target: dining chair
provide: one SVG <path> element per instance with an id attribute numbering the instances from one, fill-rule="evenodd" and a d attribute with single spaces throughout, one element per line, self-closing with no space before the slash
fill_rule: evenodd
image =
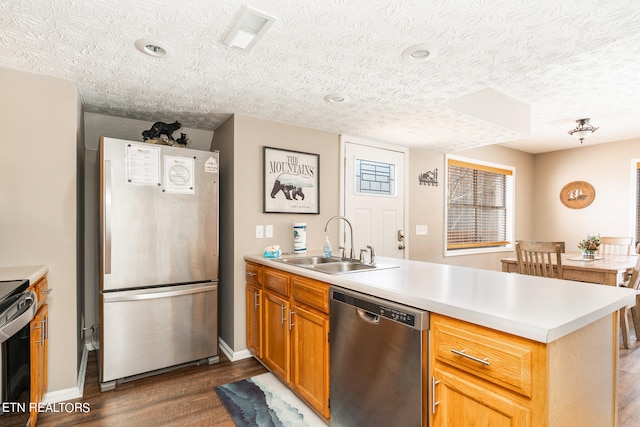
<path id="1" fill-rule="evenodd" d="M 601 243 L 598 252 L 598 254 L 602 256 L 607 255 L 630 255 L 632 250 L 633 242 L 633 237 L 600 237 L 600 241 Z"/>
<path id="2" fill-rule="evenodd" d="M 629 340 L 628 319 L 628 313 L 631 312 L 633 324 L 636 335 L 636 340 L 640 340 L 640 294 L 639 296 L 640 288 L 640 256 L 633 269 L 630 277 L 622 286 L 636 290 L 636 303 L 634 307 L 625 307 L 621 309 L 620 318 L 620 324 L 622 335 L 623 347 L 627 350 L 630 346 Z"/>
<path id="3" fill-rule="evenodd" d="M 562 278 L 563 274 L 561 255 L 564 251 L 564 242 L 546 242 L 524 241 L 517 241 L 515 246 L 518 264 L 518 269 L 520 274 L 530 275 L 543 277 Z"/>

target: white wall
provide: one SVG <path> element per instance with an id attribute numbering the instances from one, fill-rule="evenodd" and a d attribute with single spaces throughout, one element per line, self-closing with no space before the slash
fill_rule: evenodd
<path id="1" fill-rule="evenodd" d="M 0 267 L 45 265 L 49 267 L 49 286 L 54 290 L 49 297 L 49 349 L 48 392 L 74 388 L 77 384 L 78 367 L 77 350 L 77 276 L 81 270 L 77 264 L 78 220 L 82 225 L 82 218 L 77 217 L 78 206 L 77 199 L 78 176 L 77 165 L 77 147 L 81 137 L 81 125 L 78 115 L 80 104 L 77 88 L 73 82 L 0 68 L 0 116 L 4 125 L 0 148 Z"/>

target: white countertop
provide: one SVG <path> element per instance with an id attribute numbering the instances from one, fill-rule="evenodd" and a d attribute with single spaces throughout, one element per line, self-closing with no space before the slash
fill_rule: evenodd
<path id="1" fill-rule="evenodd" d="M 542 278 L 517 274 L 416 261 L 377 257 L 378 264 L 395 265 L 400 267 L 394 268 L 336 275 L 319 272 L 282 263 L 256 255 L 246 255 L 245 260 L 251 261 L 392 301 L 441 314 L 544 343 L 548 343 L 577 330 L 627 305 L 635 306 L 635 291 L 631 289 L 563 280 Z"/>
<path id="2" fill-rule="evenodd" d="M 21 280 L 28 279 L 31 284 L 35 283 L 41 277 L 48 273 L 48 267 L 41 265 L 35 266 L 9 267 L 0 267 L 0 281 Z"/>

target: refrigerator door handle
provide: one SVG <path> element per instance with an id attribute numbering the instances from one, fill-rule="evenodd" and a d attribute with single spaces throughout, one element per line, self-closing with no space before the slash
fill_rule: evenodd
<path id="1" fill-rule="evenodd" d="M 111 274 L 111 195 L 112 188 L 111 177 L 111 160 L 104 160 L 104 178 L 105 182 L 104 187 L 105 187 L 104 202 L 104 274 Z"/>
<path id="2" fill-rule="evenodd" d="M 217 291 L 217 285 L 212 282 L 212 283 L 183 286 L 173 286 L 160 288 L 150 289 L 103 293 L 104 303 L 130 301 L 134 301 L 172 297 L 207 292 L 213 292 Z"/>

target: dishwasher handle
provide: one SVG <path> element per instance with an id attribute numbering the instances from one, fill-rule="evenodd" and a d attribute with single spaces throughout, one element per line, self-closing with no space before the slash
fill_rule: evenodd
<path id="1" fill-rule="evenodd" d="M 358 317 L 367 322 L 372 324 L 376 324 L 380 323 L 380 316 L 371 313 L 359 308 L 355 308 L 358 315 Z"/>

